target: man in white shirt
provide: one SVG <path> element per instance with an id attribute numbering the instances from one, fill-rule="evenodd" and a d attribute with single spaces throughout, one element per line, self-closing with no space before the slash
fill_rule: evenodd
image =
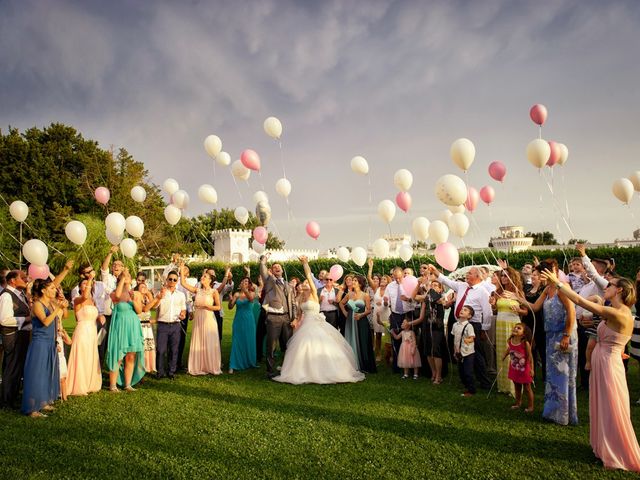
<path id="1" fill-rule="evenodd" d="M 112 257 L 118 250 L 118 246 L 112 246 L 109 252 L 103 261 L 101 268 L 101 280 L 105 290 L 106 298 L 104 302 L 104 315 L 106 322 L 104 325 L 106 331 L 106 335 L 98 348 L 100 361 L 102 366 L 108 343 L 108 336 L 110 328 L 112 308 L 113 304 L 109 294 L 116 291 L 118 278 L 124 270 L 124 263 L 120 260 L 115 260 L 111 263 Z M 108 271 L 111 264 L 111 273 Z"/>
<path id="2" fill-rule="evenodd" d="M 173 379 L 177 370 L 179 346 L 181 331 L 181 320 L 186 319 L 186 298 L 183 292 L 177 290 L 178 275 L 177 271 L 173 271 L 168 274 L 165 285 L 155 298 L 154 304 L 158 307 L 156 349 L 157 355 L 156 362 L 157 374 L 156 378 L 160 379 L 166 376 L 165 360 L 165 356 L 168 352 L 168 378 Z"/>
<path id="3" fill-rule="evenodd" d="M 405 292 L 401 284 L 404 274 L 403 269 L 397 265 L 392 272 L 393 281 L 386 286 L 385 294 L 389 299 L 389 304 L 391 309 L 390 320 L 390 327 L 396 334 L 400 334 L 402 323 L 406 313 L 412 312 L 413 308 L 410 296 L 414 292 Z M 402 372 L 397 365 L 397 356 L 401 343 L 401 339 L 396 340 L 395 337 L 392 342 L 393 348 L 393 372 L 398 373 Z"/>
<path id="4" fill-rule="evenodd" d="M 324 275 L 324 286 L 318 292 L 318 296 L 320 300 L 320 312 L 324 314 L 326 321 L 338 330 L 338 317 L 336 297 L 337 290 L 334 286 L 334 279 L 328 275 Z"/>

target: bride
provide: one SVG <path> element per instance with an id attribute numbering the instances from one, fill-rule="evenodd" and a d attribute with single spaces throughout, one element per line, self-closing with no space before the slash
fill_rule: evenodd
<path id="1" fill-rule="evenodd" d="M 324 315 L 319 312 L 319 302 L 316 290 L 312 286 L 314 285 L 307 257 L 299 257 L 303 265 L 306 279 L 301 286 L 302 294 L 296 320 L 292 323 L 296 331 L 288 342 L 285 356 L 280 375 L 273 378 L 274 381 L 293 384 L 302 384 L 307 383 L 326 384 L 364 381 L 365 375 L 356 369 L 356 363 L 353 351 L 351 347 L 342 336 L 339 331 L 326 321 Z"/>

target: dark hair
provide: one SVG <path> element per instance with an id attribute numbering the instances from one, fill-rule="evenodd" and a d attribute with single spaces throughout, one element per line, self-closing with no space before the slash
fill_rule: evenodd
<path id="1" fill-rule="evenodd" d="M 245 280 L 247 280 L 249 284 L 249 291 L 254 291 L 255 288 L 253 283 L 250 277 L 246 276 L 240 280 L 239 285 Z"/>
<path id="2" fill-rule="evenodd" d="M 21 273 L 21 271 L 19 270 L 10 270 L 6 275 L 6 282 L 8 283 L 15 279 L 20 277 Z"/>
<path id="3" fill-rule="evenodd" d="M 78 266 L 78 274 L 81 275 L 84 273 L 82 272 L 88 268 L 93 268 L 92 265 L 86 262 L 83 263 Z"/>
<path id="4" fill-rule="evenodd" d="M 147 275 L 143 271 L 139 271 L 136 276 L 136 278 L 141 277 L 141 276 L 144 277 L 145 281 L 147 279 Z"/>
<path id="5" fill-rule="evenodd" d="M 521 322 L 519 322 L 512 326 L 522 325 L 523 329 L 523 335 L 524 339 L 529 343 L 530 348 L 533 340 L 533 336 L 531 328 L 527 325 Z M 510 339 L 514 336 L 510 335 L 509 339 Z"/>
<path id="6" fill-rule="evenodd" d="M 466 304 L 461 307 L 470 311 L 471 316 L 472 318 L 475 314 L 475 310 L 470 306 Z"/>
<path id="7" fill-rule="evenodd" d="M 44 289 L 45 289 L 52 283 L 52 279 L 46 278 L 48 279 L 37 279 L 33 282 L 32 289 L 32 295 L 37 298 L 41 298 L 43 294 Z"/>
<path id="8" fill-rule="evenodd" d="M 179 279 L 179 275 L 177 271 L 175 270 L 173 270 L 168 273 L 167 278 L 171 275 L 174 275 L 178 277 Z"/>
<path id="9" fill-rule="evenodd" d="M 553 271 L 553 265 L 545 260 L 545 261 L 540 262 L 534 269 L 540 273 L 542 273 L 546 270 Z"/>
<path id="10" fill-rule="evenodd" d="M 364 292 L 367 284 L 366 282 L 366 278 L 364 276 L 360 275 L 355 275 L 355 281 L 356 279 L 359 285 L 360 289 L 360 290 Z"/>

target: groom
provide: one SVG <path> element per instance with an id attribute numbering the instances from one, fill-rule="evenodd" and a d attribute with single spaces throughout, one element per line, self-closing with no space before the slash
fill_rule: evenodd
<path id="1" fill-rule="evenodd" d="M 271 267 L 272 274 L 269 274 L 266 264 L 267 256 L 260 256 L 260 273 L 264 286 L 264 298 L 262 306 L 266 312 L 267 334 L 267 376 L 270 378 L 275 375 L 274 369 L 275 365 L 274 352 L 274 348 L 277 341 L 281 339 L 281 345 L 284 345 L 283 352 L 286 348 L 286 344 L 292 333 L 290 324 L 294 318 L 294 313 L 293 298 L 294 294 L 289 285 L 283 278 L 283 267 L 278 263 L 274 263 Z"/>

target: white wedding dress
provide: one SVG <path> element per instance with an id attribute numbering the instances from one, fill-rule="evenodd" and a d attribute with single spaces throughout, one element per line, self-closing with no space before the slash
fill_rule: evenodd
<path id="1" fill-rule="evenodd" d="M 301 323 L 288 342 L 284 360 L 280 375 L 272 379 L 279 382 L 294 384 L 312 383 L 317 384 L 330 384 L 362 381 L 366 376 L 357 370 L 353 350 L 337 329 L 325 321 L 324 315 L 319 312 L 319 303 L 310 300 L 300 304 L 303 314 Z"/>

